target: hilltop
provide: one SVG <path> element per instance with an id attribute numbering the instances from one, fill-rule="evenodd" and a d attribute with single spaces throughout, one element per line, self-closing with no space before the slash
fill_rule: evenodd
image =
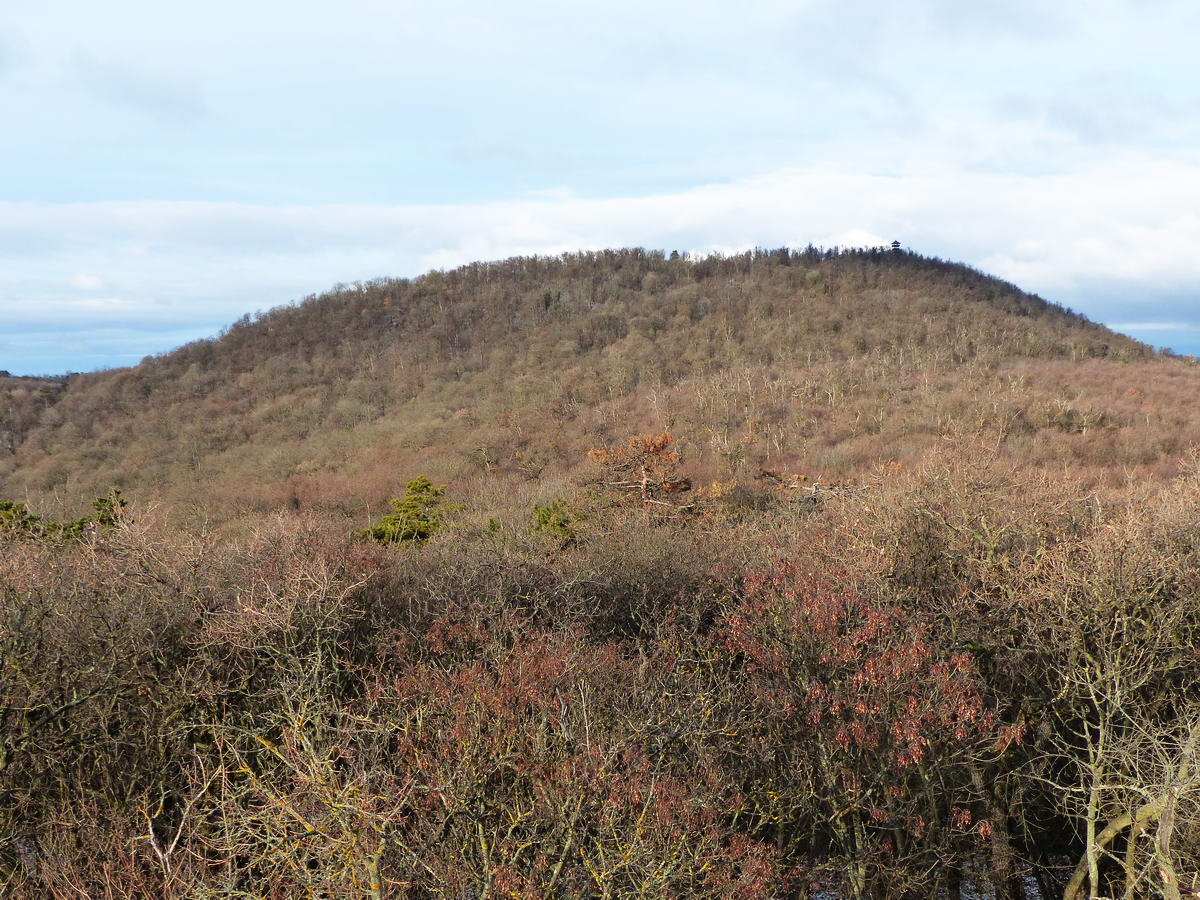
<path id="1" fill-rule="evenodd" d="M 518 482 L 571 475 L 589 450 L 639 431 L 671 431 L 699 477 L 749 479 L 762 468 L 832 479 L 851 477 L 881 462 L 911 463 L 945 440 L 973 436 L 993 444 L 998 452 L 1035 465 L 1163 473 L 1172 449 L 1195 437 L 1195 424 L 1175 399 L 1194 382 L 1192 369 L 1069 311 L 968 267 L 908 253 L 808 249 L 692 259 L 637 249 L 514 259 L 349 286 L 238 320 L 213 339 L 200 340 L 126 368 L 74 376 L 68 382 L 0 381 L 0 496 L 55 497 L 76 505 L 116 485 L 139 497 L 164 496 L 230 509 L 318 504 L 349 510 L 393 496 L 408 475 L 420 472 L 470 488 L 482 476 Z"/>

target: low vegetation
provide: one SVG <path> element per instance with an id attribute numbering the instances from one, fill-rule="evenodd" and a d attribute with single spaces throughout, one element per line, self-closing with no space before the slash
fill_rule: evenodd
<path id="1" fill-rule="evenodd" d="M 1060 479 L 1017 481 L 992 461 L 939 459 L 914 472 L 888 467 L 843 492 L 771 491 L 760 497 L 708 499 L 703 514 L 647 521 L 640 495 L 612 505 L 583 485 L 571 501 L 590 510 L 566 540 L 530 527 L 529 507 L 493 510 L 493 527 L 472 527 L 465 509 L 424 542 L 355 541 L 337 519 L 284 510 L 235 535 L 177 530 L 146 511 L 69 544 L 10 531 L 0 566 L 5 614 L 0 819 L 0 873 L 13 896 L 618 896 L 805 897 L 832 890 L 849 897 L 932 896 L 992 884 L 999 896 L 1022 897 L 1028 882 L 1046 897 L 1152 896 L 1167 884 L 1190 886 L 1200 867 L 1197 632 L 1200 627 L 1200 468 L 1116 504 Z"/>
<path id="2" fill-rule="evenodd" d="M 94 530 L 113 528 L 125 513 L 125 502 L 119 490 L 113 489 L 108 495 L 93 500 L 93 513 L 65 522 L 53 521 L 32 513 L 24 503 L 0 500 L 0 534 L 10 537 L 34 537 L 47 539 L 68 540 L 77 539 Z"/>
<path id="3" fill-rule="evenodd" d="M 377 524 L 366 530 L 363 536 L 385 545 L 406 542 L 420 542 L 430 539 L 443 525 L 445 486 L 435 487 L 427 477 L 421 476 L 407 483 L 403 498 L 391 500 L 393 512 L 383 517 Z"/>

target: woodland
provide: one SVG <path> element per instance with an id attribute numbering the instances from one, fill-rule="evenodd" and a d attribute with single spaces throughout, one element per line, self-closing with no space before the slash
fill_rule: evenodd
<path id="1" fill-rule="evenodd" d="M 1169 898 L 1200 897 L 1200 373 L 1195 359 L 1157 351 L 972 268 L 903 251 L 808 248 L 705 257 L 632 249 L 522 258 L 351 285 L 240 319 L 219 334 L 125 368 L 50 378 L 0 378 L 0 894 L 17 898 L 854 898 Z"/>

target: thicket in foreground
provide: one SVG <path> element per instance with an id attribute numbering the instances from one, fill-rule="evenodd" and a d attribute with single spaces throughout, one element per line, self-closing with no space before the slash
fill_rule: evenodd
<path id="1" fill-rule="evenodd" d="M 717 498 L 702 515 L 647 521 L 638 491 L 625 506 L 591 508 L 586 535 L 566 547 L 529 534 L 528 505 L 498 511 L 500 530 L 453 523 L 415 549 L 347 540 L 344 521 L 288 512 L 224 537 L 172 529 L 146 516 L 65 544 L 6 534 L 0 561 L 4 669 L 0 673 L 0 883 L 12 897 L 812 897 L 823 891 L 854 898 L 964 896 L 987 885 L 998 898 L 1024 897 L 1027 880 L 1044 896 L 1185 896 L 1200 871 L 1200 789 L 1194 769 L 1200 704 L 1200 475 L 1190 471 L 1162 491 L 1100 502 L 1069 485 L 1014 480 L 973 457 L 911 473 L 890 467 L 853 489 L 822 495 L 817 503 L 763 499 L 752 518 Z"/>

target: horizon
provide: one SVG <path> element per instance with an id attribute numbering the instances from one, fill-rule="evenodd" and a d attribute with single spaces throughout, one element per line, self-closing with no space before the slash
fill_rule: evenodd
<path id="1" fill-rule="evenodd" d="M 88 370 L 68 370 L 56 372 L 16 372 L 0 367 L 0 373 L 13 377 L 54 379 L 134 367 L 144 360 L 167 355 L 196 341 L 219 340 L 232 324 L 248 317 L 252 321 L 273 310 L 291 308 L 308 299 L 334 297 L 340 292 L 376 280 L 407 282 L 417 280 L 430 274 L 450 272 L 474 264 L 491 265 L 505 262 L 509 258 L 503 259 L 475 260 L 458 266 L 430 269 L 413 276 L 384 276 L 366 281 L 340 282 L 329 287 L 266 309 L 247 311 L 223 324 L 211 334 L 200 335 L 178 344 L 146 354 L 140 359 L 124 365 L 103 366 Z M 694 251 L 648 247 L 598 248 L 592 251 L 563 251 L 584 253 L 602 250 L 641 250 L 666 256 L 676 252 L 685 260 L 692 262 L 709 257 L 722 258 L 755 251 L 771 252 L 783 248 L 797 254 L 812 247 L 821 252 L 835 248 L 844 252 L 859 251 L 885 251 L 900 250 L 924 259 L 940 259 L 903 246 L 895 247 L 893 241 L 885 244 L 834 248 L 811 245 L 781 248 L 757 246 L 724 252 L 698 253 Z M 1149 340 L 1142 340 L 1157 350 L 1188 356 L 1200 355 Z M 951 265 L 962 266 L 988 278 L 998 277 L 958 260 L 939 260 Z M 1070 307 L 1028 291 L 1023 292 L 1052 304 L 1062 306 L 1067 312 L 1080 313 Z M 1104 323 L 1095 323 L 1128 337 L 1132 335 Z M 565 254 L 543 254 L 543 258 L 554 259 Z M 1019 290 L 1023 290 L 1020 285 L 1012 285 Z"/>

